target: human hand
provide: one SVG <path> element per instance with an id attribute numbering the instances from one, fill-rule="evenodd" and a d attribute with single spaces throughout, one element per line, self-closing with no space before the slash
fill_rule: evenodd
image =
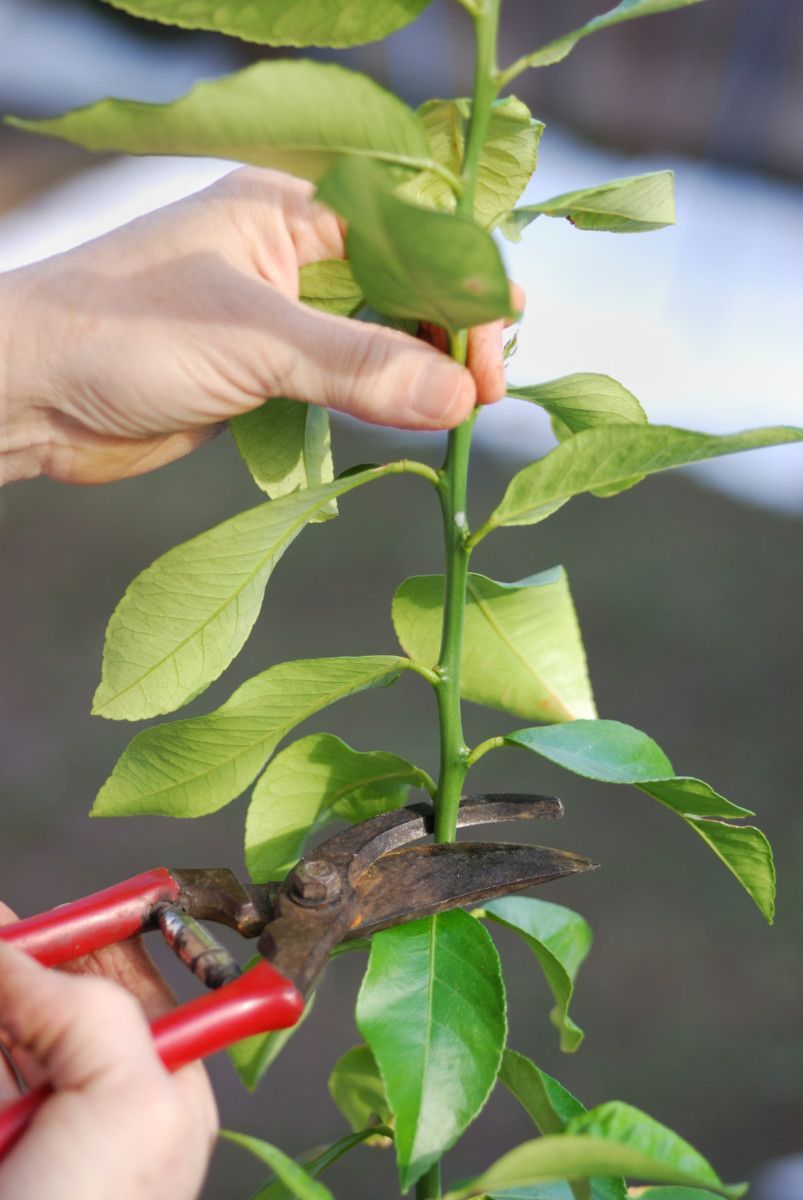
<path id="1" fill-rule="evenodd" d="M 22 952 L 0 941 L 0 1036 L 14 1064 L 30 1086 L 49 1081 L 54 1092 L 0 1166 L 0 1200 L 46 1197 L 50 1200 L 163 1200 L 193 1200 L 199 1194 L 217 1129 L 217 1114 L 206 1074 L 198 1063 L 170 1076 L 155 1053 L 146 1021 L 173 1007 L 171 994 L 138 941 L 110 948 L 73 965 L 71 973 L 45 969 Z M 19 1092 L 0 1052 L 0 1105 L 11 1102 Z M 0 925 L 14 918 L 0 903 Z"/>
<path id="2" fill-rule="evenodd" d="M 468 371 L 422 340 L 385 328 L 318 312 L 298 302 L 298 271 L 304 264 L 345 255 L 343 229 L 334 214 L 313 202 L 310 184 L 275 172 L 246 168 L 234 172 L 207 189 L 64 254 L 0 277 L 0 373 L 0 400 L 9 410 L 0 421 L 0 437 L 5 439 L 7 479 L 43 474 L 75 483 L 97 483 L 141 473 L 178 458 L 208 438 L 222 423 L 278 394 L 322 404 L 378 424 L 424 430 L 451 428 L 465 420 L 476 403 L 492 403 L 504 394 L 500 322 L 470 331 Z"/>

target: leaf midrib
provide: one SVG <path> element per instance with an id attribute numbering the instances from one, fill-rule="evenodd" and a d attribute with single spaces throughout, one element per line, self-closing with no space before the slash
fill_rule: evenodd
<path id="1" fill-rule="evenodd" d="M 472 582 L 469 578 L 467 589 L 485 618 L 502 641 L 536 683 L 540 683 L 547 696 L 557 704 L 560 711 L 570 720 L 574 719 L 574 715 L 539 673 L 521 654 L 517 648 L 504 633 L 488 608 L 487 603 L 478 594 Z"/>

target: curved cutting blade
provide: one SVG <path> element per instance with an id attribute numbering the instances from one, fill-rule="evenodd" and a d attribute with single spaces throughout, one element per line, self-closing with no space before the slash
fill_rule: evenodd
<path id="1" fill-rule="evenodd" d="M 529 889 L 567 875 L 594 869 L 599 865 L 572 852 L 536 846 L 488 842 L 470 843 L 466 842 L 409 847 L 386 854 L 362 873 L 354 882 L 358 900 L 359 917 L 347 937 L 361 937 L 390 926 L 455 907 L 470 907 L 495 897 Z"/>

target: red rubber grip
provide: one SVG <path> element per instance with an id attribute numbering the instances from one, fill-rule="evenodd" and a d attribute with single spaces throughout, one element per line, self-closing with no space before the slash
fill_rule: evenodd
<path id="1" fill-rule="evenodd" d="M 174 1071 L 195 1060 L 212 1054 L 245 1037 L 291 1026 L 299 1020 L 304 1008 L 303 998 L 295 986 L 281 975 L 267 961 L 262 961 L 237 979 L 212 993 L 205 994 L 155 1021 L 151 1027 L 157 1051 L 168 1070 Z M 47 1085 L 29 1093 L 0 1112 L 0 1160 L 21 1136 L 52 1091 Z"/>
<path id="2" fill-rule="evenodd" d="M 61 906 L 51 911 L 0 928 L 0 939 L 20 948 L 46 966 L 53 966 L 78 958 L 135 935 L 147 926 L 157 904 L 176 900 L 180 892 L 179 884 L 166 868 L 157 868 L 87 897 Z"/>

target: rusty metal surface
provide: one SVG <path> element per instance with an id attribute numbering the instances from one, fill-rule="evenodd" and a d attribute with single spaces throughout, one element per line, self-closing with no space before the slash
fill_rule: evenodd
<path id="1" fill-rule="evenodd" d="M 457 906 L 473 906 L 494 897 L 528 889 L 564 876 L 594 868 L 596 864 L 572 852 L 534 846 L 476 842 L 412 845 L 433 833 L 434 809 L 424 802 L 382 814 L 332 836 L 303 858 L 281 884 L 245 886 L 227 869 L 172 871 L 181 888 L 178 913 L 160 918 L 164 934 L 176 944 L 179 955 L 203 978 L 205 955 L 209 955 L 210 979 L 233 967 L 211 935 L 206 940 L 193 919 L 223 923 L 247 937 L 259 936 L 258 951 L 306 996 L 313 990 L 335 944 Z M 563 815 L 562 803 L 553 797 L 485 794 L 465 798 L 458 813 L 458 828 L 517 820 L 556 819 Z"/>

